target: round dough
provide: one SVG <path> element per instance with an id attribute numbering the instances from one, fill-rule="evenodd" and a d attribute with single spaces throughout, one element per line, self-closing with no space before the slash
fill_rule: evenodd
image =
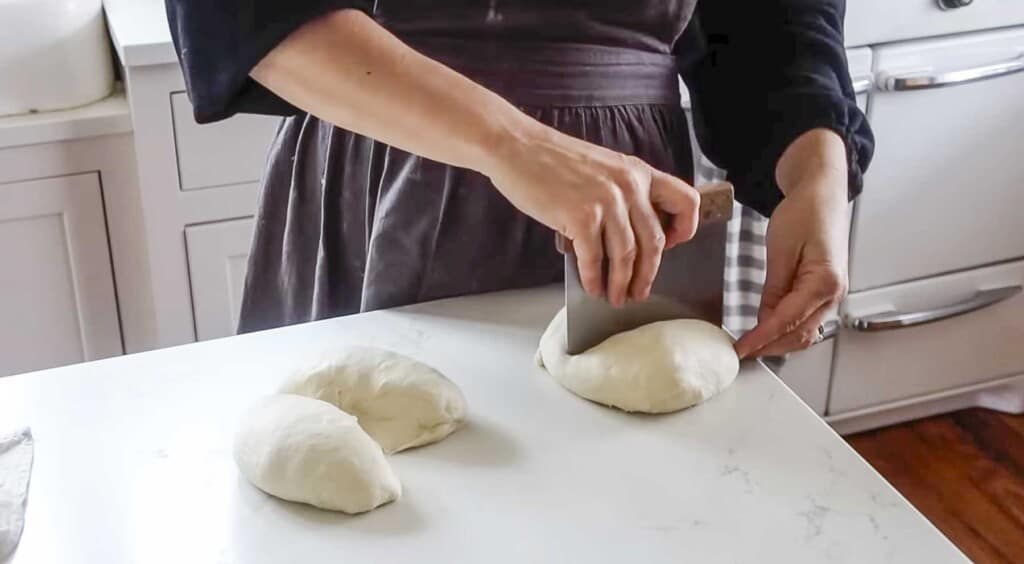
<path id="1" fill-rule="evenodd" d="M 287 500 L 305 503 L 325 509 L 353 513 L 365 512 L 401 497 L 401 486 L 378 444 L 360 428 L 356 419 L 326 402 L 295 395 L 280 394 L 266 397 L 254 405 L 244 414 L 234 440 L 234 458 L 241 473 L 256 487 L 271 495 Z"/>
<path id="2" fill-rule="evenodd" d="M 439 441 L 454 431 L 466 416 L 466 401 L 458 387 L 435 369 L 411 358 L 386 350 L 367 347 L 356 347 L 345 350 L 335 359 L 311 370 L 305 371 L 283 385 L 281 391 L 310 397 L 326 401 L 357 417 L 361 426 L 389 453 Z"/>
<path id="3" fill-rule="evenodd" d="M 578 355 L 568 355 L 565 347 L 566 317 L 564 308 L 554 318 L 541 339 L 537 360 L 560 384 L 581 397 L 630 412 L 663 413 L 680 410 L 707 400 L 731 384 L 739 371 L 739 361 L 729 336 L 724 330 L 702 320 L 680 319 L 654 323 L 612 336 L 594 347 Z"/>

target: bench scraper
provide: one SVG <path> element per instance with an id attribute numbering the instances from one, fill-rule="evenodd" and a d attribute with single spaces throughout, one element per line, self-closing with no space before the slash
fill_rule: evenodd
<path id="1" fill-rule="evenodd" d="M 733 199 L 733 186 L 727 182 L 713 182 L 697 187 L 701 197 L 698 228 L 693 239 L 663 253 L 662 261 L 648 300 L 642 303 L 630 302 L 620 308 L 613 308 L 604 297 L 591 297 L 583 290 L 575 256 L 569 247 L 565 253 L 565 298 L 567 313 L 567 351 L 571 354 L 578 354 L 598 344 L 610 336 L 653 322 L 681 318 L 698 318 L 721 326 L 723 311 L 723 294 L 727 221 L 732 217 Z"/>

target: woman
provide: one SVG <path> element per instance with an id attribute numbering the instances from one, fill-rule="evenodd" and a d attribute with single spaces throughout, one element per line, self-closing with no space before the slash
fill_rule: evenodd
<path id="1" fill-rule="evenodd" d="M 585 290 L 615 303 L 646 299 L 664 248 L 685 242 L 694 233 L 699 195 L 690 184 L 692 164 L 685 117 L 678 103 L 679 73 L 691 90 L 700 142 L 714 163 L 728 170 L 739 201 L 770 218 L 767 238 L 767 274 L 756 327 L 735 345 L 742 356 L 780 354 L 810 345 L 826 313 L 845 293 L 847 245 L 846 204 L 857 193 L 874 144 L 867 124 L 855 105 L 842 45 L 843 0 L 637 0 L 549 2 L 534 0 L 296 0 L 167 0 L 169 19 L 197 121 L 210 122 L 241 112 L 284 115 L 265 173 L 240 323 L 244 331 L 454 295 L 555 282 L 563 276 L 552 230 L 573 241 Z"/>

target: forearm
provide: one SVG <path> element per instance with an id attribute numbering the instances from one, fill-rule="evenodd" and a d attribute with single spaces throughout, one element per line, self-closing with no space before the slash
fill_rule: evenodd
<path id="1" fill-rule="evenodd" d="M 250 72 L 253 78 L 290 103 L 335 125 L 430 159 L 487 173 L 494 164 L 498 148 L 508 141 L 529 137 L 547 129 L 500 97 L 445 66 L 414 51 L 361 12 L 344 9 L 303 26 L 273 50 Z"/>
<path id="2" fill-rule="evenodd" d="M 844 142 L 835 132 L 824 128 L 817 128 L 806 132 L 798 137 L 788 146 L 779 159 L 775 172 L 776 181 L 780 189 L 786 196 L 803 186 L 829 190 L 845 200 L 847 192 L 847 160 Z"/>

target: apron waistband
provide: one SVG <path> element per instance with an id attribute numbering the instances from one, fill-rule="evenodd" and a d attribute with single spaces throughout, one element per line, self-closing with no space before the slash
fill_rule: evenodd
<path id="1" fill-rule="evenodd" d="M 626 48 L 564 43 L 523 43 L 468 39 L 408 38 L 407 42 L 420 52 L 443 63 L 519 106 L 566 106 L 571 107 L 656 104 L 680 105 L 678 70 L 674 56 Z"/>

